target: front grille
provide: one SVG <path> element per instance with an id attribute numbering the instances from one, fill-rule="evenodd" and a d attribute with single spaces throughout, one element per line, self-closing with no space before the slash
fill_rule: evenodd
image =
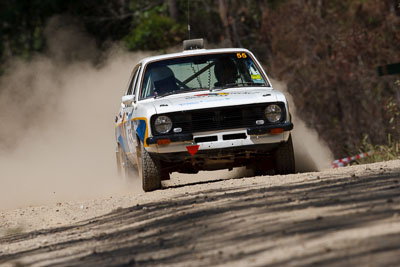
<path id="1" fill-rule="evenodd" d="M 219 121 L 217 117 L 217 113 L 208 111 L 206 112 L 199 111 L 195 111 L 190 114 L 192 116 L 186 116 L 191 122 L 191 127 L 192 131 L 197 132 L 207 128 L 208 127 L 211 129 L 215 129 L 218 127 Z M 181 121 L 173 121 L 178 125 L 180 125 Z M 186 129 L 184 130 L 190 130 L 188 129 L 190 128 Z"/>
<path id="2" fill-rule="evenodd" d="M 267 104 L 256 104 L 254 105 L 243 105 L 239 106 L 205 109 L 186 111 L 163 114 L 169 116 L 173 123 L 173 128 L 181 128 L 183 133 L 188 133 L 208 131 L 228 129 L 244 128 L 256 126 L 256 120 L 265 120 L 266 126 L 268 123 L 265 118 L 264 113 Z M 282 108 L 282 112 L 285 114 L 284 103 L 272 103 L 277 104 Z M 154 125 L 154 121 L 157 115 L 156 115 L 151 118 L 152 125 Z M 282 121 L 286 120 L 282 117 Z M 152 132 L 157 135 L 155 131 Z"/>
<path id="3" fill-rule="evenodd" d="M 218 141 L 218 137 L 216 136 L 208 136 L 206 137 L 198 137 L 194 139 L 195 143 L 199 143 L 210 142 Z"/>
<path id="4" fill-rule="evenodd" d="M 246 139 L 247 137 L 248 136 L 244 133 L 241 133 L 237 134 L 233 134 L 223 135 L 223 140 L 231 140 L 242 139 Z"/>

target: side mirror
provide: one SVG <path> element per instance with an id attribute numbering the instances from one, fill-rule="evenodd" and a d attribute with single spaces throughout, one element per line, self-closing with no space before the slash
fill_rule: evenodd
<path id="1" fill-rule="evenodd" d="M 127 106 L 131 105 L 134 100 L 135 96 L 136 95 L 124 95 L 122 98 L 121 102 L 126 106 Z"/>

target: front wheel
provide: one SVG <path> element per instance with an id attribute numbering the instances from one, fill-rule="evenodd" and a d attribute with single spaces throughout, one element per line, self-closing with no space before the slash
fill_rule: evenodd
<path id="1" fill-rule="evenodd" d="M 140 144 L 140 153 L 138 150 L 140 157 L 138 160 L 139 164 L 139 174 L 142 180 L 142 185 L 145 192 L 156 190 L 161 188 L 161 177 L 162 179 L 161 165 L 159 161 L 151 157 L 151 156 L 146 150 L 142 144 Z"/>
<path id="2" fill-rule="evenodd" d="M 290 135 L 288 141 L 280 145 L 280 146 L 275 152 L 275 170 L 276 174 L 288 174 L 295 173 L 295 160 L 293 146 L 292 139 Z"/>

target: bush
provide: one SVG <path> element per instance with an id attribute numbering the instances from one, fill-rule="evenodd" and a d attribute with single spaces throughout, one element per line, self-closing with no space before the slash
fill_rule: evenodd
<path id="1" fill-rule="evenodd" d="M 365 135 L 362 141 L 362 147 L 359 151 L 366 151 L 373 155 L 362 159 L 357 160 L 356 163 L 360 164 L 364 164 L 396 159 L 400 158 L 400 143 L 397 141 L 393 141 L 391 136 L 392 135 L 388 134 L 387 144 L 381 145 L 373 145 L 369 140 L 368 135 Z"/>
<path id="2" fill-rule="evenodd" d="M 124 43 L 129 50 L 158 50 L 162 49 L 181 43 L 185 32 L 185 28 L 181 25 L 178 24 L 172 19 L 163 15 L 158 14 L 153 11 L 144 14 L 141 19 L 139 24 L 123 39 Z"/>
<path id="3" fill-rule="evenodd" d="M 388 116 L 389 120 L 389 127 L 387 137 L 387 144 L 381 145 L 373 145 L 369 139 L 369 135 L 364 135 L 362 142 L 362 146 L 360 151 L 366 151 L 371 152 L 374 154 L 367 158 L 356 161 L 361 164 L 377 162 L 396 159 L 400 157 L 400 143 L 398 139 L 393 137 L 398 133 L 397 128 L 397 120 L 400 114 L 398 106 L 391 96 L 386 107 L 386 112 Z M 400 80 L 395 81 L 396 86 L 400 87 Z"/>

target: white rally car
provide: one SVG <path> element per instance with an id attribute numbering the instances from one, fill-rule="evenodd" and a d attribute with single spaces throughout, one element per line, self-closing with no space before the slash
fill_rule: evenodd
<path id="1" fill-rule="evenodd" d="M 150 191 L 161 188 L 161 181 L 169 179 L 171 172 L 196 173 L 200 170 L 230 169 L 241 166 L 253 169 L 256 175 L 261 175 L 273 170 L 278 174 L 286 174 L 295 172 L 294 155 L 291 134 L 293 127 L 287 101 L 283 93 L 273 89 L 266 74 L 257 60 L 251 52 L 245 49 L 203 49 L 201 39 L 186 41 L 183 52 L 145 58 L 134 67 L 116 121 L 117 162 L 120 175 L 128 178 L 139 175 L 142 181 L 144 191 Z"/>

